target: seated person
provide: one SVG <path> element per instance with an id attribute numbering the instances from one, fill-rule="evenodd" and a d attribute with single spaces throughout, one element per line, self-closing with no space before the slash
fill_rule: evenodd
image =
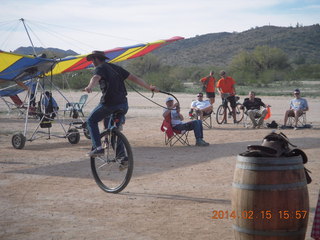
<path id="1" fill-rule="evenodd" d="M 297 126 L 298 120 L 299 118 L 304 112 L 309 110 L 307 100 L 303 98 L 301 98 L 300 91 L 299 89 L 295 89 L 293 93 L 295 98 L 290 101 L 290 109 L 286 111 L 284 119 L 284 126 L 286 126 L 288 119 L 288 117 L 294 117 L 295 119 L 295 129 Z"/>
<path id="2" fill-rule="evenodd" d="M 186 123 L 182 121 L 184 119 L 181 113 L 180 112 L 180 108 L 178 104 L 179 103 L 174 103 L 174 99 L 172 97 L 168 97 L 166 100 L 166 104 L 167 108 L 164 108 L 163 117 L 166 118 L 170 113 L 171 115 L 171 124 L 173 129 L 181 131 L 186 130 L 184 131 L 189 131 L 193 130 L 196 140 L 196 146 L 207 146 L 210 144 L 203 140 L 203 134 L 202 121 L 200 120 L 195 120 L 187 122 Z"/>
<path id="3" fill-rule="evenodd" d="M 193 101 L 191 104 L 191 109 L 189 112 L 189 116 L 192 116 L 194 110 L 196 114 L 198 116 L 200 116 L 200 120 L 203 120 L 203 116 L 209 115 L 212 113 L 213 109 L 213 108 L 209 100 L 203 100 L 203 93 L 199 93 L 197 96 L 197 100 Z"/>
<path id="4" fill-rule="evenodd" d="M 260 128 L 264 121 L 264 119 L 268 112 L 266 108 L 266 107 L 270 105 L 265 105 L 260 98 L 256 98 L 255 96 L 255 92 L 251 91 L 249 93 L 249 98 L 245 98 L 243 104 L 244 108 L 245 106 L 246 113 L 249 117 L 251 120 L 253 124 L 253 127 L 251 128 Z M 261 107 L 263 107 L 266 109 L 261 110 Z"/>
<path id="5" fill-rule="evenodd" d="M 49 117 L 54 118 L 55 118 L 56 114 L 56 113 L 59 109 L 58 105 L 54 98 L 52 97 L 52 93 L 51 93 L 48 91 L 46 91 L 41 101 L 42 106 L 44 106 L 45 114 L 48 114 Z"/>

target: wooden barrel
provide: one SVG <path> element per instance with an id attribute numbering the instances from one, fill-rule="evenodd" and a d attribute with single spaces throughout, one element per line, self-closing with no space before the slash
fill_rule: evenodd
<path id="1" fill-rule="evenodd" d="M 233 224 L 235 239 L 248 240 L 300 240 L 304 240 L 306 232 L 309 212 L 309 201 L 307 184 L 301 156 L 295 157 L 267 158 L 257 157 L 247 157 L 238 155 L 233 184 L 232 199 L 232 210 L 229 217 L 234 219 Z"/>

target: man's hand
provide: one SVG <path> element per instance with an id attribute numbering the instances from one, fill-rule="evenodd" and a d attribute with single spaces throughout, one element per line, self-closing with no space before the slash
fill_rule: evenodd
<path id="1" fill-rule="evenodd" d="M 92 91 L 93 90 L 89 87 L 85 87 L 87 88 L 84 89 L 82 90 L 88 93 L 91 93 Z"/>
<path id="2" fill-rule="evenodd" d="M 175 108 L 178 113 L 180 112 L 180 108 L 179 103 L 175 103 L 173 106 L 173 108 Z"/>
<path id="3" fill-rule="evenodd" d="M 156 86 L 152 85 L 151 86 L 150 84 L 149 89 L 154 92 L 159 92 L 159 90 Z"/>

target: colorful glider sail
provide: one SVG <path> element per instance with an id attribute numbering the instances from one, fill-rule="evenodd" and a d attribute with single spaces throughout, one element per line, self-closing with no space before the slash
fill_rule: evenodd
<path id="1" fill-rule="evenodd" d="M 36 57 L 25 55 L 16 54 L 7 52 L 0 51 L 0 80 L 15 81 L 21 81 L 33 78 L 42 76 L 53 68 L 55 64 L 55 60 Z"/>
<path id="2" fill-rule="evenodd" d="M 0 51 L 0 80 L 15 81 L 22 81 L 36 77 L 40 77 L 44 75 L 59 74 L 84 69 L 92 66 L 92 62 L 86 60 L 86 56 L 90 54 L 69 57 L 58 59 L 49 59 L 37 57 L 22 55 Z M 158 48 L 179 40 L 184 39 L 181 37 L 174 37 L 166 40 L 160 40 L 155 42 L 136 45 L 104 51 L 109 60 L 107 61 L 114 63 L 142 56 Z"/>

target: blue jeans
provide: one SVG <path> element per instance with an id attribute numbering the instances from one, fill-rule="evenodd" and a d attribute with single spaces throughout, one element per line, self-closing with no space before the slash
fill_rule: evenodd
<path id="1" fill-rule="evenodd" d="M 126 114 L 128 110 L 128 103 L 121 104 L 113 106 L 104 106 L 106 105 L 100 103 L 96 108 L 92 111 L 87 120 L 87 124 L 89 132 L 91 137 L 93 149 L 94 149 L 101 146 L 100 132 L 99 129 L 98 123 L 106 118 L 115 111 L 122 109 L 120 110 L 122 110 L 124 114 Z"/>
<path id="2" fill-rule="evenodd" d="M 186 123 L 180 124 L 177 125 L 172 128 L 176 130 L 183 131 L 181 130 L 189 131 L 193 130 L 196 139 L 203 139 L 203 132 L 202 121 L 200 120 L 194 120 Z"/>

